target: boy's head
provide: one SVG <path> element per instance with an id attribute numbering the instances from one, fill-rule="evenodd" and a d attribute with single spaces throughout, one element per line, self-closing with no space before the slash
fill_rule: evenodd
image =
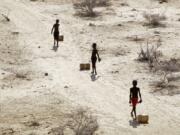
<path id="1" fill-rule="evenodd" d="M 133 84 L 134 87 L 137 86 L 137 80 L 133 80 L 132 84 Z"/>
<path id="2" fill-rule="evenodd" d="M 94 50 L 95 49 L 96 49 L 97 44 L 95 43 L 94 42 L 92 46 Z"/>
<path id="3" fill-rule="evenodd" d="M 59 19 L 56 19 L 56 23 L 58 24 L 59 23 Z"/>

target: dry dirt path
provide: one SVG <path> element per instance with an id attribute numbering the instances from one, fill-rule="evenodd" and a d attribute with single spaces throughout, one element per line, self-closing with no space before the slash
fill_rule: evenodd
<path id="1" fill-rule="evenodd" d="M 50 13 L 44 13 L 43 4 L 38 6 L 28 2 L 23 2 L 16 0 L 1 0 L 0 5 L 8 8 L 11 10 L 10 17 L 13 22 L 17 27 L 20 33 L 22 33 L 20 39 L 20 44 L 26 44 L 28 49 L 32 51 L 32 56 L 29 58 L 32 60 L 32 64 L 35 69 L 43 73 L 48 72 L 49 76 L 46 78 L 41 78 L 29 85 L 25 91 L 21 90 L 22 91 L 15 90 L 9 93 L 3 92 L 2 97 L 5 103 L 5 98 L 9 96 L 17 100 L 20 100 L 25 97 L 28 98 L 28 102 L 33 106 L 36 101 L 31 102 L 34 98 L 33 91 L 38 91 L 37 86 L 42 85 L 47 85 L 44 90 L 39 91 L 38 99 L 36 99 L 38 105 L 45 104 L 49 104 L 54 97 L 59 98 L 58 96 L 62 95 L 66 99 L 70 100 L 72 104 L 90 107 L 97 115 L 99 119 L 100 127 L 104 130 L 104 134 L 110 135 L 129 134 L 159 134 L 170 135 L 168 134 L 178 135 L 180 132 L 179 128 L 180 124 L 180 110 L 178 106 L 175 111 L 175 107 L 165 103 L 165 100 L 162 101 L 152 95 L 146 90 L 143 92 L 144 104 L 140 105 L 138 109 L 139 109 L 141 113 L 148 113 L 150 116 L 150 124 L 145 126 L 141 125 L 136 128 L 133 128 L 133 124 L 129 115 L 130 108 L 128 104 L 129 85 L 131 81 L 136 75 L 131 67 L 135 64 L 131 61 L 122 68 L 120 75 L 124 79 L 117 80 L 113 80 L 111 76 L 107 76 L 103 73 L 100 73 L 100 78 L 96 81 L 91 81 L 90 74 L 89 72 L 79 72 L 79 63 L 83 60 L 80 56 L 80 48 L 78 44 L 74 44 L 76 40 L 80 40 L 77 35 L 76 30 L 79 28 L 73 27 L 73 23 L 78 23 L 78 20 L 73 19 L 65 14 L 59 14 L 62 30 L 65 36 L 65 40 L 55 53 L 52 49 L 52 38 L 50 35 L 51 26 L 56 18 Z M 56 96 L 44 99 L 42 94 L 47 93 L 47 89 L 50 97 L 54 92 Z M 124 62 L 129 59 L 133 61 L 134 53 L 124 57 Z M 106 66 L 106 61 L 99 64 L 101 67 L 101 72 Z M 61 11 L 66 10 L 66 5 L 61 5 Z M 141 86 L 143 89 L 147 89 L 146 83 Z M 58 6 L 54 6 L 55 12 Z M 128 75 L 124 74 L 128 70 Z M 68 88 L 64 88 L 67 84 Z M 50 8 L 53 8 L 52 4 Z"/>

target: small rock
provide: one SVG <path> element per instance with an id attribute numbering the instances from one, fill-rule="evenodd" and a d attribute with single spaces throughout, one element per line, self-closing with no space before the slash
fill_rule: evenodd
<path id="1" fill-rule="evenodd" d="M 91 23 L 89 23 L 89 26 L 97 26 L 95 24 Z"/>
<path id="2" fill-rule="evenodd" d="M 39 45 L 38 48 L 41 48 Z"/>
<path id="3" fill-rule="evenodd" d="M 160 34 L 160 32 L 158 31 L 154 31 L 154 34 Z"/>
<path id="4" fill-rule="evenodd" d="M 28 121 L 30 122 L 25 122 L 25 125 L 31 127 L 36 127 L 40 126 L 39 122 L 35 121 Z"/>
<path id="5" fill-rule="evenodd" d="M 132 11 L 137 11 L 137 9 L 133 8 Z"/>
<path id="6" fill-rule="evenodd" d="M 66 87 L 66 89 L 70 87 L 66 86 L 64 86 L 65 89 Z"/>
<path id="7" fill-rule="evenodd" d="M 167 3 L 169 2 L 166 0 L 160 0 L 159 2 L 160 4 Z"/>
<path id="8" fill-rule="evenodd" d="M 119 5 L 124 6 L 129 6 L 128 3 L 122 3 Z"/>
<path id="9" fill-rule="evenodd" d="M 113 74 L 118 74 L 120 72 L 118 71 L 112 71 Z"/>
<path id="10" fill-rule="evenodd" d="M 43 74 L 46 76 L 48 76 L 48 73 Z"/>
<path id="11" fill-rule="evenodd" d="M 118 24 L 117 26 L 122 26 L 122 24 Z"/>
<path id="12" fill-rule="evenodd" d="M 15 32 L 17 31 L 11 33 L 14 35 L 18 35 L 19 33 L 20 32 Z"/>

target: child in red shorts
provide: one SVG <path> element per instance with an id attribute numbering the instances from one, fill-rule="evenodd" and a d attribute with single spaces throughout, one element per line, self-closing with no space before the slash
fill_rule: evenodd
<path id="1" fill-rule="evenodd" d="M 140 104 L 142 101 L 140 90 L 141 89 L 137 87 L 137 81 L 135 80 L 132 82 L 133 86 L 134 87 L 130 88 L 130 89 L 129 103 L 132 103 L 132 108 L 131 115 L 133 118 L 133 113 L 134 111 L 135 120 L 136 118 L 136 106 L 138 102 L 138 94 L 140 98 L 140 102 L 139 100 Z"/>

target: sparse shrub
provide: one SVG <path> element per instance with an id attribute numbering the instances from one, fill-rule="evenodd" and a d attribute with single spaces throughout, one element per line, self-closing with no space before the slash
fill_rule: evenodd
<path id="1" fill-rule="evenodd" d="M 157 64 L 155 68 L 156 71 L 162 71 L 163 73 L 164 78 L 163 76 L 163 78 L 164 82 L 168 83 L 169 81 L 167 77 L 168 74 L 172 74 L 174 72 L 179 72 L 180 70 L 180 63 L 176 60 L 178 59 L 171 58 L 170 60 L 162 61 Z"/>
<path id="2" fill-rule="evenodd" d="M 176 74 L 176 76 L 173 76 L 174 72 L 179 73 L 180 69 L 180 64 L 177 59 L 172 58 L 172 59 L 164 61 L 160 61 L 154 68 L 156 72 L 160 72 L 162 76 L 162 77 L 159 81 L 155 81 L 153 84 L 153 87 L 156 89 L 152 91 L 155 92 L 159 92 L 163 94 L 165 93 L 169 95 L 177 94 L 179 92 L 174 90 L 177 90 L 178 86 L 177 86 L 173 83 L 172 82 L 172 81 L 176 81 L 176 80 L 180 79 L 180 78 L 179 74 Z M 165 89 L 166 91 L 166 92 L 161 90 Z"/>
<path id="3" fill-rule="evenodd" d="M 156 67 L 156 70 L 161 70 L 165 72 L 176 72 L 180 71 L 180 64 L 177 59 L 173 58 L 169 59 L 171 60 L 162 61 L 158 64 L 160 65 Z"/>
<path id="4" fill-rule="evenodd" d="M 110 0 L 97 0 L 97 6 L 101 7 L 106 6 L 107 6 L 111 5 Z"/>
<path id="5" fill-rule="evenodd" d="M 165 95 L 172 95 L 180 93 L 177 91 L 178 87 L 179 86 L 173 85 L 175 84 L 165 83 L 162 79 L 161 81 L 153 82 L 152 84 L 155 89 L 151 92 L 155 93 L 159 93 Z"/>
<path id="6" fill-rule="evenodd" d="M 166 20 L 166 19 L 165 15 L 158 14 L 154 14 L 144 13 L 143 16 L 146 20 L 147 21 L 146 25 L 150 26 L 155 27 L 163 26 L 162 21 Z"/>
<path id="7" fill-rule="evenodd" d="M 162 52 L 159 50 L 160 44 L 155 46 L 149 47 L 148 43 L 147 41 L 147 45 L 146 49 L 143 49 L 141 46 L 141 50 L 139 54 L 138 60 L 143 62 L 147 62 L 151 70 L 152 68 L 154 72 L 161 72 L 161 74 L 163 78 L 161 81 L 157 83 L 157 87 L 165 88 L 165 87 L 169 85 L 167 85 L 169 81 L 170 80 L 166 77 L 169 75 L 173 73 L 174 72 L 179 72 L 180 70 L 180 64 L 177 59 L 173 58 L 172 58 L 169 60 L 160 61 L 160 57 L 162 56 Z"/>
<path id="8" fill-rule="evenodd" d="M 70 131 L 75 135 L 94 135 L 97 130 L 99 126 L 98 125 L 97 118 L 90 113 L 89 110 L 81 108 L 80 108 L 76 110 L 71 112 L 71 113 L 66 115 L 66 122 L 58 127 L 51 129 L 51 131 L 47 134 L 54 135 L 64 135 L 64 134 L 66 130 Z"/>
<path id="9" fill-rule="evenodd" d="M 156 64 L 156 62 L 157 64 L 161 55 L 162 57 L 162 52 L 158 50 L 160 46 L 160 45 L 153 46 L 149 47 L 149 43 L 147 41 L 147 44 L 146 49 L 143 49 L 141 45 L 141 47 L 140 50 L 141 48 L 139 55 L 138 60 L 144 62 L 148 62 L 149 67 L 153 68 Z"/>
<path id="10" fill-rule="evenodd" d="M 74 9 L 75 9 L 77 14 L 82 16 L 86 16 L 91 17 L 96 16 L 96 13 L 94 12 L 94 8 L 100 6 L 106 6 L 110 5 L 110 4 L 109 0 L 80 0 L 75 2 L 74 1 L 73 7 L 74 5 Z"/>
<path id="11" fill-rule="evenodd" d="M 98 123 L 96 117 L 92 116 L 91 113 L 86 110 L 85 110 L 81 108 L 79 109 L 75 112 L 70 115 L 70 121 L 68 123 L 68 127 L 74 131 L 75 133 L 75 135 L 93 135 L 98 128 Z"/>
<path id="12" fill-rule="evenodd" d="M 96 7 L 96 0 L 81 0 L 73 4 L 75 11 L 76 9 L 77 14 L 84 16 L 92 16 L 90 17 L 95 16 L 95 13 L 93 9 Z"/>

